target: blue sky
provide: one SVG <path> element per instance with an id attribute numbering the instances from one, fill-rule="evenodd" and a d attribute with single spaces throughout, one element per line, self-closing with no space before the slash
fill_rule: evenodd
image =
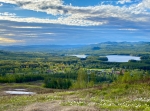
<path id="1" fill-rule="evenodd" d="M 59 44 L 63 45 L 68 44 L 94 44 L 102 42 L 110 41 L 117 42 L 127 41 L 132 42 L 145 41 L 150 42 L 150 0 L 0 0 L 0 45 L 40 45 Z"/>

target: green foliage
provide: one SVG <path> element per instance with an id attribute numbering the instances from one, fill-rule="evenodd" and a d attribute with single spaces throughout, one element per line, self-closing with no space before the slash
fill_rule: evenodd
<path id="1" fill-rule="evenodd" d="M 100 47 L 93 47 L 92 50 L 100 50 Z"/>
<path id="2" fill-rule="evenodd" d="M 44 86 L 47 88 L 62 89 L 67 89 L 71 88 L 78 89 L 84 88 L 82 89 L 84 90 L 76 92 L 71 91 L 72 97 L 82 97 L 81 101 L 70 100 L 72 101 L 65 101 L 62 105 L 68 106 L 75 105 L 80 106 L 93 105 L 97 107 L 101 110 L 110 110 L 114 111 L 121 110 L 129 111 L 127 110 L 138 111 L 150 111 L 150 92 L 149 94 L 150 86 L 149 88 L 150 80 L 150 52 L 149 43 L 125 43 L 127 42 L 118 43 L 108 42 L 89 46 L 83 49 L 73 50 L 74 51 L 69 50 L 64 52 L 51 53 L 27 52 L 12 52 L 0 51 L 0 83 L 20 83 L 40 80 L 44 80 Z M 28 104 L 35 102 L 44 102 L 63 98 L 56 96 L 56 98 L 52 95 L 38 95 L 33 96 L 8 96 L 0 96 L 0 109 L 6 109 L 14 105 L 19 107 Z M 109 59 L 105 56 L 109 54 L 113 54 L 130 55 L 141 56 L 141 61 L 130 60 L 130 61 L 125 63 L 109 62 L 104 62 Z M 76 54 L 85 54 L 90 55 L 85 59 L 80 59 L 76 57 L 70 57 L 65 55 Z M 113 66 L 116 71 L 120 72 L 119 74 L 113 73 L 112 75 L 111 70 Z M 95 69 L 96 71 L 87 74 L 87 69 Z M 65 92 L 61 92 L 61 95 L 68 96 L 69 93 Z M 106 69 L 109 71 L 104 72 L 99 69 Z M 87 88 L 86 90 L 83 89 Z M 77 93 L 77 95 L 74 94 Z"/>
<path id="3" fill-rule="evenodd" d="M 44 76 L 46 75 L 32 74 L 8 74 L 4 76 L 0 76 L 0 83 L 19 83 L 28 82 L 40 80 L 44 80 Z"/>
<path id="4" fill-rule="evenodd" d="M 75 52 L 81 52 L 86 54 L 93 55 L 93 54 L 95 55 L 104 54 L 102 55 L 112 54 L 116 54 L 121 55 L 119 54 L 128 55 L 137 55 L 150 54 L 149 51 L 150 53 L 150 49 L 148 47 L 150 46 L 149 43 L 150 42 L 104 42 L 106 43 L 101 43 L 93 45 L 85 46 L 84 48 L 80 49 L 79 49 Z M 99 50 L 93 50 L 94 47 L 98 47 L 101 49 Z"/>
<path id="5" fill-rule="evenodd" d="M 93 85 L 105 82 L 110 82 L 108 83 L 115 81 L 118 75 L 114 74 L 111 74 L 112 71 L 106 72 L 106 74 L 102 73 L 95 72 L 90 74 L 87 74 L 86 69 L 110 69 L 113 67 L 120 70 L 120 72 L 121 72 L 119 77 L 121 82 L 128 82 L 130 83 L 141 80 L 145 81 L 144 80 L 149 77 L 149 73 L 148 72 L 150 69 L 150 56 L 149 52 L 144 52 L 150 50 L 147 48 L 149 45 L 149 43 L 128 43 L 124 42 L 120 43 L 106 42 L 108 43 L 103 43 L 89 46 L 84 49 L 74 50 L 73 51 L 69 50 L 64 52 L 51 53 L 35 52 L 16 52 L 0 51 L 0 82 L 3 83 L 10 83 L 14 82 L 18 83 L 34 81 L 39 80 L 43 80 L 48 77 L 53 78 L 67 79 L 72 81 L 73 82 L 74 82 L 73 86 L 77 88 L 84 88 L 93 86 Z M 141 56 L 142 61 L 137 61 L 131 60 L 128 62 L 124 63 L 110 62 L 104 62 L 108 60 L 109 59 L 105 56 L 108 54 L 119 54 L 136 55 Z M 76 57 L 68 56 L 66 56 L 66 54 L 70 55 L 75 53 L 78 54 L 89 54 L 85 60 L 80 59 Z M 125 70 L 129 70 L 124 75 L 123 71 Z M 139 70 L 143 70 L 146 71 L 147 69 L 147 72 L 143 72 Z M 135 69 L 140 69 L 136 72 Z M 95 50 L 90 50 L 93 48 Z M 122 68 L 121 70 L 119 69 Z"/>
<path id="6" fill-rule="evenodd" d="M 78 72 L 77 81 L 73 84 L 72 88 L 74 89 L 78 89 L 85 88 L 87 87 L 88 79 L 88 77 L 85 70 L 86 69 L 80 68 Z"/>
<path id="7" fill-rule="evenodd" d="M 91 79 L 87 81 L 93 82 L 93 83 L 96 83 L 96 74 L 95 73 L 92 73 L 92 74 L 88 75 L 89 78 L 88 79 Z M 90 77 L 89 76 L 90 76 Z"/>
<path id="8" fill-rule="evenodd" d="M 104 61 L 108 61 L 108 58 L 106 57 L 99 57 L 98 60 Z"/>
<path id="9" fill-rule="evenodd" d="M 122 76 L 122 78 L 117 78 L 122 80 L 122 82 L 126 82 L 126 83 L 133 83 L 137 81 L 140 81 L 140 80 L 145 80 L 146 78 L 149 78 L 148 74 L 145 72 L 144 71 L 139 71 L 139 70 L 133 70 L 129 72 L 125 72 L 124 75 Z M 120 77 L 121 77 L 121 76 Z"/>
<path id="10" fill-rule="evenodd" d="M 134 77 L 129 73 L 131 72 L 125 72 L 122 78 L 122 82 L 127 82 L 132 81 L 132 77 Z"/>
<path id="11" fill-rule="evenodd" d="M 88 56 L 86 60 L 86 62 L 90 63 L 88 62 L 93 63 L 98 63 L 102 61 L 108 61 L 108 58 L 104 56 Z"/>
<path id="12" fill-rule="evenodd" d="M 78 81 L 79 82 L 83 81 L 87 81 L 87 75 L 85 69 L 81 68 L 78 70 L 77 82 Z"/>
<path id="13" fill-rule="evenodd" d="M 89 87 L 93 87 L 95 85 L 94 81 L 91 81 L 87 83 L 88 88 Z"/>
<path id="14" fill-rule="evenodd" d="M 44 86 L 47 88 L 61 89 L 69 89 L 71 85 L 72 85 L 71 80 L 67 79 L 55 78 L 45 78 L 44 82 Z"/>
<path id="15" fill-rule="evenodd" d="M 25 105 L 30 105 L 35 103 L 38 102 L 45 102 L 51 104 L 50 101 L 55 101 L 54 103 L 58 102 L 60 105 L 64 105 L 65 107 L 70 106 L 76 106 L 81 107 L 79 106 L 89 107 L 87 106 L 93 107 L 98 109 L 96 110 L 108 110 L 117 111 L 121 110 L 126 111 L 149 111 L 150 107 L 150 94 L 149 89 L 150 91 L 149 81 L 145 81 L 145 83 L 141 82 L 143 81 L 134 81 L 134 84 L 129 84 L 131 83 L 125 82 L 120 81 L 117 83 L 115 82 L 111 84 L 105 83 L 101 84 L 96 87 L 79 90 L 57 92 L 45 94 L 38 94 L 31 96 L 1 96 L 0 99 L 0 107 L 2 110 L 6 110 L 14 108 L 14 110 L 17 110 L 17 108 L 23 108 L 27 106 Z M 64 81 L 65 81 L 65 79 L 53 78 L 46 76 L 45 81 L 49 82 L 53 81 L 53 86 L 54 87 L 61 88 L 61 87 L 66 85 Z M 135 75 L 143 74 L 143 71 L 135 70 L 129 71 L 124 74 L 129 75 L 131 71 L 134 76 Z M 93 85 L 92 80 L 90 78 L 91 82 L 87 83 L 88 86 Z M 120 79 L 121 79 L 125 76 L 121 74 Z M 83 69 L 79 71 L 81 73 L 85 69 Z M 132 80 L 136 80 L 138 77 L 135 77 L 136 79 L 131 79 Z M 84 76 L 80 78 L 84 79 Z M 129 79 L 125 79 L 127 80 L 131 81 Z M 43 89 L 37 88 L 41 90 Z M 148 75 L 148 72 L 144 72 L 147 73 Z M 52 85 L 52 84 L 50 84 L 48 85 Z"/>

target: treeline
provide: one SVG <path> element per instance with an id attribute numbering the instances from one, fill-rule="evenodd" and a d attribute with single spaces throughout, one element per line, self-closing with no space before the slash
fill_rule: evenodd
<path id="1" fill-rule="evenodd" d="M 56 78 L 52 78 L 48 77 L 50 78 L 45 78 L 44 83 L 44 87 L 48 88 L 61 89 L 69 89 L 72 84 L 71 80 L 69 79 Z"/>
<path id="2" fill-rule="evenodd" d="M 139 58 L 142 60 L 150 60 L 150 55 L 144 55 Z"/>
<path id="3" fill-rule="evenodd" d="M 97 55 L 101 54 L 106 55 L 114 54 L 117 55 L 115 54 L 120 55 L 120 54 L 127 55 L 132 55 L 137 56 L 145 54 L 150 54 L 150 42 L 105 42 L 103 43 L 95 44 L 87 46 L 81 49 L 79 49 L 73 52 L 78 53 L 82 53 L 90 55 L 97 54 Z"/>
<path id="4" fill-rule="evenodd" d="M 119 62 L 102 62 L 95 60 L 91 61 L 93 60 L 85 60 L 81 63 L 83 63 L 82 66 L 90 69 L 90 68 L 105 69 L 109 69 L 113 67 L 127 69 L 132 69 L 130 70 L 137 69 L 146 70 L 150 70 L 150 60 L 140 60 L 142 61 L 131 60 L 128 62 L 121 62 L 123 63 Z"/>
<path id="5" fill-rule="evenodd" d="M 76 57 L 72 57 L 66 56 L 62 54 L 54 54 L 32 53 L 22 53 L 24 54 L 18 53 L 14 53 L 2 51 L 0 53 L 0 75 L 13 74 L 21 74 L 19 73 L 27 74 L 31 73 L 36 74 L 40 74 L 64 72 L 64 73 L 69 72 L 68 69 L 72 71 L 76 71 L 81 67 L 90 69 L 91 68 L 102 69 L 106 69 L 114 67 L 119 68 L 133 69 L 150 70 L 150 55 L 146 54 L 145 55 L 141 55 L 141 61 L 131 60 L 130 61 L 126 63 L 110 62 L 105 62 L 109 59 L 107 57 L 98 55 L 90 55 L 86 58 L 84 59 L 80 59 Z M 6 60 L 3 60 L 3 58 L 6 58 Z M 15 59 L 12 58 L 14 57 Z"/>
<path id="6" fill-rule="evenodd" d="M 1 75 L 0 78 L 0 83 L 22 83 L 35 81 L 42 80 L 44 84 L 44 87 L 51 88 L 59 89 L 63 89 L 74 88 L 74 89 L 90 87 L 95 86 L 93 85 L 98 84 L 106 81 L 108 82 L 112 82 L 114 81 L 116 77 L 114 75 L 102 74 L 98 74 L 94 73 L 88 74 L 87 70 L 85 68 L 81 68 L 75 72 L 60 73 L 50 74 L 11 74 Z"/>
<path id="7" fill-rule="evenodd" d="M 47 78 L 54 78 L 58 79 L 60 78 L 65 79 L 69 79 L 76 80 L 77 76 L 78 75 L 74 72 L 69 72 L 71 73 L 63 73 L 49 74 L 13 74 L 1 75 L 0 78 L 0 83 L 19 83 L 28 82 L 40 80 L 43 80 Z"/>
<path id="8" fill-rule="evenodd" d="M 87 73 L 86 69 L 82 68 L 80 68 L 77 73 L 78 77 L 77 75 L 77 78 L 73 83 L 71 87 L 73 89 L 78 89 L 92 87 L 97 84 L 99 84 L 105 82 L 111 83 L 112 82 L 117 79 L 115 78 L 117 77 L 116 75 L 102 74 L 97 74 L 93 72 L 90 74 Z"/>
<path id="9" fill-rule="evenodd" d="M 129 83 L 130 84 L 138 82 L 147 82 L 148 79 L 150 79 L 150 73 L 148 71 L 140 70 L 128 70 L 130 71 L 126 71 L 123 75 L 119 75 L 117 81 L 117 82 L 122 83 Z"/>
<path id="10" fill-rule="evenodd" d="M 41 80 L 45 80 L 43 79 L 47 76 L 46 75 L 34 74 L 8 74 L 4 76 L 0 76 L 0 83 L 21 83 L 34 81 Z"/>

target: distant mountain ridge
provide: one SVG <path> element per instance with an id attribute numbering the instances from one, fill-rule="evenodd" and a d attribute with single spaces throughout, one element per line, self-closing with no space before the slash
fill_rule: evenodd
<path id="1" fill-rule="evenodd" d="M 56 51 L 63 50 L 71 50 L 80 48 L 84 46 L 85 45 L 35 45 L 23 46 L 19 46 L 13 45 L 15 46 L 0 46 L 0 50 L 10 51 L 21 52 L 31 51 L 38 52 Z"/>
<path id="2" fill-rule="evenodd" d="M 77 53 L 84 54 L 91 54 L 95 53 L 96 54 L 103 53 L 114 54 L 114 53 L 118 54 L 120 53 L 121 55 L 123 51 L 124 52 L 127 52 L 122 54 L 129 54 L 132 52 L 150 52 L 150 42 L 111 42 L 107 41 L 109 42 L 98 43 L 98 44 L 80 45 L 38 45 L 20 46 L 0 46 L 0 50 L 6 51 L 19 52 L 48 52 L 46 53 L 54 52 L 52 53 L 58 52 L 62 52 L 66 53 L 69 52 L 79 54 Z M 117 51 L 118 53 L 116 53 Z"/>

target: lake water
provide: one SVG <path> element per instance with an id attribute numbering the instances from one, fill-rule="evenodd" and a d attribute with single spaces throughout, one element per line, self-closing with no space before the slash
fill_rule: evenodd
<path id="1" fill-rule="evenodd" d="M 86 58 L 88 56 L 86 55 L 82 54 L 84 55 L 70 55 L 73 56 L 80 58 Z"/>
<path id="2" fill-rule="evenodd" d="M 5 93 L 15 95 L 30 95 L 37 94 L 33 92 L 29 92 L 24 89 L 15 89 L 12 91 L 5 91 Z"/>
<path id="3" fill-rule="evenodd" d="M 109 58 L 108 59 L 108 62 L 128 62 L 130 60 L 140 60 L 140 57 L 133 56 L 121 55 L 109 55 L 105 57 Z"/>

